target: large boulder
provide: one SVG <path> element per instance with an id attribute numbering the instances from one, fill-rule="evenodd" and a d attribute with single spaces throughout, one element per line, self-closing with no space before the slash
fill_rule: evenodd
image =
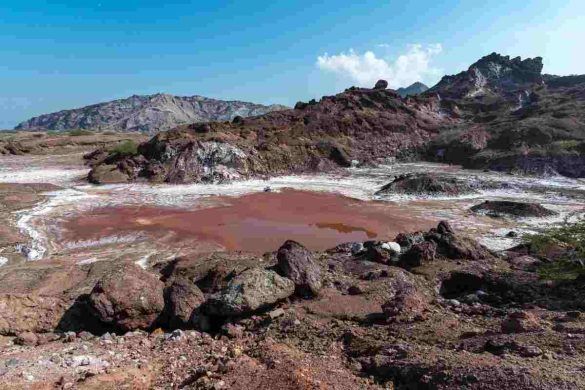
<path id="1" fill-rule="evenodd" d="M 130 179 L 129 175 L 119 169 L 117 165 L 111 165 L 104 164 L 100 165 L 96 165 L 89 173 L 88 176 L 88 182 L 95 184 L 110 184 L 125 183 L 129 181 Z"/>
<path id="2" fill-rule="evenodd" d="M 388 87 L 388 83 L 386 80 L 382 80 L 382 79 L 377 81 L 374 87 L 374 89 L 381 90 L 383 90 L 387 88 Z"/>
<path id="3" fill-rule="evenodd" d="M 155 325 L 165 306 L 163 295 L 164 284 L 154 275 L 133 264 L 129 264 L 116 271 L 108 274 L 98 281 L 88 297 L 89 307 L 98 319 L 105 324 L 111 325 L 125 331 L 137 329 L 148 329 Z"/>
<path id="4" fill-rule="evenodd" d="M 464 235 L 456 234 L 452 227 L 445 221 L 441 221 L 436 229 L 431 229 L 425 236 L 425 240 L 434 242 L 437 246 L 436 252 L 444 257 L 455 260 L 463 259 L 472 260 L 479 260 L 484 259 L 491 260 L 495 258 L 494 254 L 488 249 L 473 239 Z"/>
<path id="5" fill-rule="evenodd" d="M 205 299 L 203 292 L 191 281 L 187 279 L 179 278 L 172 283 L 169 287 L 165 288 L 166 311 L 168 318 L 168 324 L 172 327 L 183 327 L 195 324 L 199 307 L 204 303 Z"/>
<path id="6" fill-rule="evenodd" d="M 515 218 L 536 217 L 544 217 L 556 215 L 556 212 L 548 209 L 537 203 L 532 203 L 509 201 L 487 201 L 471 207 L 471 211 L 479 214 L 483 214 L 492 217 L 511 217 Z"/>
<path id="7" fill-rule="evenodd" d="M 248 314 L 262 309 L 267 308 L 281 300 L 291 296 L 295 290 L 295 283 L 289 279 L 280 276 L 276 272 L 260 268 L 253 268 L 245 271 L 231 279 L 225 289 L 209 298 L 204 308 L 209 314 L 221 316 L 238 316 Z"/>
<path id="8" fill-rule="evenodd" d="M 278 265 L 279 273 L 291 280 L 295 283 L 296 291 L 299 295 L 317 295 L 322 286 L 322 278 L 321 269 L 315 260 L 312 253 L 302 245 L 292 240 L 288 240 L 280 247 L 277 253 Z"/>

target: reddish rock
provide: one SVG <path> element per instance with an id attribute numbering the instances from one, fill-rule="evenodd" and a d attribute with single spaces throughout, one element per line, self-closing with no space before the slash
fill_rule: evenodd
<path id="1" fill-rule="evenodd" d="M 21 333 L 15 338 L 14 343 L 18 345 L 29 346 L 36 346 L 38 343 L 38 338 L 36 334 L 31 332 L 24 332 L 22 333 Z"/>
<path id="2" fill-rule="evenodd" d="M 321 269 L 315 260 L 312 253 L 302 245 L 292 240 L 287 240 L 279 249 L 277 255 L 279 273 L 291 280 L 295 283 L 296 292 L 301 295 L 317 295 L 322 286 L 322 274 Z"/>
<path id="3" fill-rule="evenodd" d="M 25 332 L 49 332 L 58 328 L 60 321 L 70 305 L 67 301 L 57 297 L 53 297 L 41 296 L 33 294 L 0 294 L 0 334 L 5 335 L 13 335 Z"/>
<path id="4" fill-rule="evenodd" d="M 197 310 L 205 300 L 203 293 L 192 281 L 185 279 L 177 279 L 168 287 L 165 290 L 166 311 L 168 316 L 169 325 L 172 327 L 180 327 L 192 325 Z"/>
<path id="5" fill-rule="evenodd" d="M 100 321 L 119 328 L 124 331 L 139 329 L 147 329 L 153 327 L 164 308 L 163 290 L 164 285 L 157 277 L 135 265 L 131 264 L 123 267 L 116 272 L 112 272 L 106 275 L 95 285 L 88 299 L 90 307 Z"/>
<path id="6" fill-rule="evenodd" d="M 387 317 L 389 321 L 408 322 L 415 320 L 419 320 L 424 318 L 424 314 L 428 307 L 428 299 L 420 292 L 419 292 L 415 285 L 402 274 L 398 274 L 391 283 L 394 294 L 392 298 L 382 305 L 383 312 Z"/>
<path id="7" fill-rule="evenodd" d="M 534 314 L 530 312 L 524 311 L 519 311 L 511 313 L 502 321 L 501 325 L 501 329 L 503 333 L 516 333 L 531 332 L 541 330 L 542 328 L 539 318 Z"/>
<path id="8" fill-rule="evenodd" d="M 431 241 L 427 241 L 412 245 L 410 249 L 403 255 L 401 256 L 399 264 L 400 265 L 406 268 L 416 267 L 428 262 L 434 261 L 436 256 L 437 246 L 435 242 Z"/>

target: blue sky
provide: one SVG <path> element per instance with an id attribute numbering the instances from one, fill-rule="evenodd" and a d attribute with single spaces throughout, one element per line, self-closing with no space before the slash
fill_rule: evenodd
<path id="1" fill-rule="evenodd" d="M 137 94 L 163 92 L 181 95 L 197 94 L 217 98 L 292 105 L 296 102 L 335 93 L 352 85 L 369 85 L 378 75 L 388 78 L 394 88 L 418 79 L 431 85 L 443 75 L 462 71 L 480 57 L 495 51 L 513 56 L 544 56 L 545 72 L 559 74 L 585 73 L 585 0 L 543 0 L 379 1 L 282 1 L 112 0 L 78 1 L 3 0 L 0 5 L 0 128 L 10 128 L 31 116 Z"/>

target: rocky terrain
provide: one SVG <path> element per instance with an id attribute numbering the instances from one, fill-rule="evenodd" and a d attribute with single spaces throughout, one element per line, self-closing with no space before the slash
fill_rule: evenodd
<path id="1" fill-rule="evenodd" d="M 279 105 L 266 106 L 247 102 L 235 101 L 225 101 L 198 96 L 183 97 L 166 94 L 156 94 L 152 95 L 136 95 L 126 98 L 70 110 L 65 110 L 36 117 L 23 122 L 15 127 L 19 130 L 42 130 L 65 131 L 73 129 L 82 129 L 118 131 L 138 131 L 152 134 L 160 131 L 164 131 L 186 123 L 230 120 L 237 116 L 245 117 L 265 114 L 272 111 L 286 109 L 287 107 Z"/>
<path id="2" fill-rule="evenodd" d="M 540 280 L 533 266 L 544 261 L 540 254 L 527 246 L 509 250 L 500 256 L 455 231 L 444 221 L 431 231 L 399 234 L 392 242 L 376 241 L 348 243 L 323 252 L 311 252 L 295 241 L 286 241 L 278 250 L 260 257 L 244 253 L 216 253 L 161 262 L 146 270 L 130 263 L 102 262 L 80 266 L 47 262 L 25 272 L 15 267 L 0 273 L 0 324 L 1 344 L 0 376 L 3 388 L 130 388 L 265 389 L 354 388 L 499 389 L 504 385 L 522 389 L 581 389 L 585 384 L 580 374 L 585 368 L 585 320 L 580 312 L 585 309 L 582 278 L 563 281 Z"/>
<path id="3" fill-rule="evenodd" d="M 87 131 L 79 132 L 65 132 L 61 133 L 45 132 L 0 132 L 0 155 L 65 155 L 77 153 L 86 153 L 90 150 L 98 148 L 102 150 L 111 151 L 118 145 L 122 143 L 128 143 L 137 144 L 145 141 L 147 137 L 139 133 L 92 132 Z"/>
<path id="4" fill-rule="evenodd" d="M 400 151 L 418 148 L 426 144 L 449 124 L 454 124 L 459 119 L 446 117 L 441 110 L 438 97 L 410 97 L 404 100 L 392 90 L 385 89 L 385 83 L 380 87 L 372 89 L 351 88 L 338 95 L 325 97 L 320 102 L 298 103 L 295 109 L 279 111 L 252 118 L 237 117 L 231 122 L 198 123 L 179 127 L 168 132 L 160 133 L 139 147 L 136 155 L 122 157 L 97 151 L 88 157 L 93 169 L 89 178 L 93 183 L 120 182 L 142 180 L 177 183 L 223 181 L 266 175 L 326 171 L 355 164 L 373 163 L 378 158 L 394 158 Z"/>
<path id="5" fill-rule="evenodd" d="M 139 133 L 74 131 L 65 134 L 22 132 L 0 134 L 0 389 L 430 389 L 585 389 L 585 188 L 583 180 L 559 176 L 525 177 L 517 173 L 550 174 L 583 177 L 583 76 L 543 76 L 541 59 L 509 59 L 492 53 L 458 75 L 446 77 L 428 91 L 403 98 L 381 79 L 373 88 L 350 88 L 339 94 L 258 116 L 184 124 L 149 138 Z"/>
<path id="6" fill-rule="evenodd" d="M 93 168 L 90 179 L 94 183 L 143 180 L 174 183 L 220 181 L 274 174 L 326 171 L 355 164 L 371 164 L 391 158 L 408 159 L 421 159 L 460 164 L 468 167 L 538 174 L 556 173 L 572 177 L 585 177 L 585 116 L 585 77 L 575 76 L 562 77 L 542 75 L 542 58 L 526 59 L 504 57 L 494 53 L 479 60 L 466 71 L 454 76 L 445 76 L 438 84 L 422 94 L 403 98 L 394 91 L 386 89 L 387 83 L 381 79 L 372 89 L 352 87 L 337 95 L 323 97 L 319 102 L 297 103 L 295 109 L 279 111 L 252 118 L 235 117 L 233 121 L 180 126 L 166 134 L 160 134 L 140 146 L 136 155 L 120 157 L 97 151 L 89 158 Z"/>

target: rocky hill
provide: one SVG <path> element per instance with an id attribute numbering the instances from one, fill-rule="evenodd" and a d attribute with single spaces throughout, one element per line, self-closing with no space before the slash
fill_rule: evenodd
<path id="1" fill-rule="evenodd" d="M 198 96 L 182 97 L 165 94 L 156 94 L 143 96 L 134 95 L 128 98 L 92 105 L 76 109 L 61 111 L 36 117 L 19 124 L 15 129 L 24 130 L 57 130 L 84 129 L 130 131 L 138 131 L 150 133 L 167 130 L 186 123 L 232 120 L 236 116 L 246 117 L 265 114 L 272 111 L 286 109 L 287 107 L 279 105 L 266 106 L 247 102 L 235 101 L 224 101 Z"/>
<path id="2" fill-rule="evenodd" d="M 462 119 L 461 124 L 443 133 L 426 146 L 423 158 L 459 164 L 469 167 L 539 174 L 556 173 L 574 177 L 585 177 L 585 76 L 555 76 L 542 74 L 542 58 L 526 59 L 512 58 L 493 53 L 476 62 L 466 71 L 453 76 L 446 76 L 435 86 L 424 94 L 429 97 L 435 96 L 441 99 L 441 105 L 445 111 Z"/>
<path id="3" fill-rule="evenodd" d="M 398 88 L 396 91 L 400 96 L 405 97 L 420 94 L 428 90 L 429 88 L 428 86 L 420 82 L 416 82 L 405 88 Z"/>
<path id="4" fill-rule="evenodd" d="M 420 95 L 402 97 L 392 90 L 386 89 L 388 83 L 381 80 L 372 89 L 352 87 L 337 95 L 323 97 L 319 102 L 297 103 L 294 108 L 247 119 L 238 116 L 231 122 L 219 122 L 181 126 L 166 134 L 160 134 L 140 146 L 136 155 L 124 156 L 97 151 L 88 157 L 93 169 L 89 177 L 95 183 L 143 180 L 181 183 L 186 182 L 219 181 L 262 175 L 322 171 L 359 164 L 370 164 L 392 157 L 437 161 L 461 164 L 468 167 L 538 174 L 557 173 L 573 177 L 585 177 L 585 78 L 581 76 L 558 76 L 542 75 L 542 58 L 523 60 L 493 53 L 477 61 L 466 71 L 453 76 L 445 76 L 437 85 Z"/>
<path id="5" fill-rule="evenodd" d="M 439 99 L 433 96 L 402 98 L 393 91 L 384 87 L 388 84 L 384 82 L 372 89 L 353 87 L 337 95 L 323 97 L 319 102 L 297 103 L 295 109 L 272 112 L 262 116 L 247 118 L 236 117 L 232 122 L 216 122 L 181 126 L 171 131 L 159 134 L 139 147 L 137 155 L 125 156 L 98 151 L 87 156 L 94 167 L 88 178 L 97 183 L 143 180 L 179 183 L 209 181 L 219 181 L 263 175 L 323 171 L 341 166 L 347 167 L 353 164 L 375 163 L 376 159 L 395 157 L 400 151 L 418 148 L 426 144 L 449 126 L 454 126 L 460 119 L 452 119 L 441 112 Z"/>

